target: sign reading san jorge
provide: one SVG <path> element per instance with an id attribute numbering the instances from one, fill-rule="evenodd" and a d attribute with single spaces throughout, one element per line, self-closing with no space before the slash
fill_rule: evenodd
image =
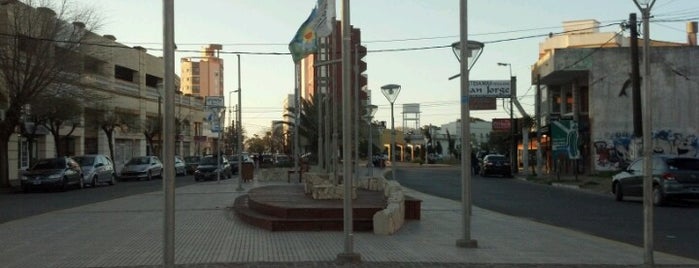
<path id="1" fill-rule="evenodd" d="M 511 94 L 510 80 L 470 80 L 469 83 L 469 95 L 475 97 L 485 97 L 506 98 L 510 98 Z"/>

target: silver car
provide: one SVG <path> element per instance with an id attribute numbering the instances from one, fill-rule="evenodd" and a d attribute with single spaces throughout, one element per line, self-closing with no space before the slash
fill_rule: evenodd
<path id="1" fill-rule="evenodd" d="M 99 184 L 105 182 L 113 186 L 116 182 L 116 176 L 113 163 L 107 155 L 97 154 L 92 154 L 90 155 L 86 155 L 73 157 L 74 160 L 80 164 L 83 172 L 83 180 L 85 185 L 89 184 L 91 187 L 95 187 Z"/>
<path id="2" fill-rule="evenodd" d="M 665 204 L 667 200 L 675 198 L 699 198 L 699 158 L 672 156 L 654 155 L 652 159 L 653 195 L 653 203 L 659 206 Z M 642 157 L 635 160 L 624 170 L 612 177 L 612 191 L 615 195 L 616 201 L 622 201 L 625 196 L 643 196 L 643 159 Z"/>
<path id="3" fill-rule="evenodd" d="M 127 180 L 134 179 L 138 180 L 143 179 L 150 180 L 155 177 L 159 177 L 162 178 L 162 172 L 163 168 L 162 163 L 157 156 L 142 156 L 138 157 L 134 157 L 129 160 L 122 169 L 119 178 L 122 180 Z"/>

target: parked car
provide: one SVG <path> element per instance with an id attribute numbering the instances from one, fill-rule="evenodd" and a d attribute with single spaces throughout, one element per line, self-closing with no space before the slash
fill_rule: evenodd
<path id="1" fill-rule="evenodd" d="M 480 176 L 500 175 L 504 177 L 512 177 L 511 168 L 509 160 L 505 156 L 497 154 L 491 154 L 484 156 L 481 166 L 480 171 Z"/>
<path id="2" fill-rule="evenodd" d="M 673 199 L 690 198 L 694 199 L 699 198 L 699 158 L 659 155 L 654 155 L 652 159 L 653 195 L 653 204 L 660 206 L 665 204 L 667 200 Z M 644 158 L 640 157 L 632 162 L 626 169 L 617 174 L 612 177 L 612 191 L 617 201 L 622 201 L 625 196 L 643 196 L 643 176 Z"/>
<path id="3" fill-rule="evenodd" d="M 200 156 L 187 156 L 183 158 L 186 166 L 187 173 L 189 174 L 193 174 L 195 171 L 202 157 Z"/>
<path id="4" fill-rule="evenodd" d="M 81 167 L 83 174 L 83 184 L 88 184 L 95 188 L 99 183 L 106 182 L 110 185 L 114 185 L 116 182 L 116 176 L 113 163 L 110 158 L 105 155 L 99 154 L 90 154 L 92 155 L 87 155 L 72 157 Z"/>
<path id="5" fill-rule="evenodd" d="M 202 158 L 197 168 L 194 173 L 195 181 L 218 180 L 220 173 L 220 179 L 224 179 L 232 177 L 233 173 L 232 172 L 231 167 L 226 157 L 221 157 L 219 161 L 217 161 L 219 158 L 215 156 L 207 156 Z"/>
<path id="6" fill-rule="evenodd" d="M 175 156 L 175 174 L 176 176 L 180 175 L 185 176 L 187 175 L 187 167 L 185 161 L 180 158 L 179 156 Z"/>
<path id="7" fill-rule="evenodd" d="M 122 169 L 119 178 L 122 180 L 138 179 L 137 180 L 143 179 L 150 180 L 155 177 L 159 177 L 162 178 L 162 172 L 163 168 L 162 163 L 157 156 L 141 156 L 139 157 L 134 157 L 129 160 Z"/>
<path id="8" fill-rule="evenodd" d="M 24 192 L 27 192 L 33 189 L 49 189 L 47 188 L 58 189 L 64 191 L 73 186 L 79 188 L 83 188 L 83 175 L 79 164 L 74 160 L 69 157 L 60 157 L 56 158 L 48 158 L 39 160 L 21 175 L 21 187 Z"/>

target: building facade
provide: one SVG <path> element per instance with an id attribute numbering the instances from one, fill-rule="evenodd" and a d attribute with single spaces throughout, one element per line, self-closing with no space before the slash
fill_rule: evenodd
<path id="1" fill-rule="evenodd" d="M 62 141 L 59 145 L 63 155 L 101 154 L 110 155 L 109 140 L 100 123 L 109 118 L 119 118 L 119 122 L 113 133 L 112 141 L 114 152 L 114 163 L 118 170 L 130 157 L 145 155 L 159 155 L 162 138 L 157 128 L 162 120 L 163 95 L 166 90 L 176 94 L 175 106 L 176 134 L 176 155 L 186 155 L 202 153 L 208 146 L 199 138 L 207 134 L 204 122 L 203 101 L 201 97 L 181 94 L 178 87 L 170 89 L 163 89 L 164 65 L 162 58 L 147 53 L 147 49 L 140 47 L 130 47 L 117 42 L 113 35 L 100 35 L 86 30 L 79 46 L 72 51 L 78 61 L 79 68 L 70 74 L 78 78 L 65 87 L 101 96 L 99 100 L 83 103 L 83 112 L 71 131 L 71 126 L 65 126 L 58 130 Z M 1 163 L 10 167 L 10 181 L 19 179 L 20 170 L 27 168 L 35 159 L 59 156 L 53 138 L 44 127 L 38 126 L 35 137 L 30 138 L 20 133 L 13 135 L 9 143 L 9 163 Z M 11 2 L 0 7 L 3 13 L 12 11 L 15 5 L 25 5 L 18 2 Z M 12 35 L 11 31 L 12 27 L 1 27 L 0 32 Z M 22 118 L 31 118 L 31 109 L 25 109 Z M 152 143 L 146 137 L 145 132 L 150 132 Z M 31 123 L 23 120 L 22 124 Z M 54 44 L 59 47 L 60 42 Z"/>
<path id="2" fill-rule="evenodd" d="M 631 51 L 628 38 L 610 33 L 598 33 L 595 21 L 587 21 L 588 25 L 580 27 L 586 30 L 546 39 L 540 46 L 540 58 L 532 68 L 532 82 L 540 87 L 539 99 L 541 112 L 540 123 L 542 127 L 544 156 L 545 163 L 549 170 L 558 168 L 566 172 L 594 173 L 617 170 L 641 154 L 641 137 L 634 135 L 634 107 L 633 102 Z M 642 118 L 643 124 L 652 123 L 653 153 L 699 157 L 699 106 L 695 105 L 699 101 L 698 80 L 699 65 L 694 62 L 699 56 L 699 49 L 696 45 L 696 23 L 688 23 L 688 44 L 657 41 L 650 42 L 649 64 L 652 77 L 640 79 L 651 79 L 653 111 L 651 118 Z M 559 128 L 563 121 L 571 122 L 578 127 L 562 128 L 577 135 L 579 142 L 570 145 L 579 151 L 580 158 L 576 160 L 558 152 L 559 146 L 554 128 Z M 644 53 L 639 49 L 639 58 Z"/>

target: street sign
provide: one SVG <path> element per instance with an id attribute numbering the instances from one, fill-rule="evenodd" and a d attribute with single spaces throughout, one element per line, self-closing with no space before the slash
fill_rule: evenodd
<path id="1" fill-rule="evenodd" d="M 223 96 L 206 96 L 205 99 L 205 105 L 206 107 L 215 108 L 221 108 L 225 107 L 224 98 Z"/>
<path id="2" fill-rule="evenodd" d="M 213 133 L 217 133 L 221 131 L 221 126 L 220 121 L 216 120 L 217 121 L 211 121 L 211 130 Z"/>
<path id="3" fill-rule="evenodd" d="M 469 97 L 482 97 L 505 98 L 510 98 L 511 96 L 510 80 L 470 80 L 469 83 Z"/>

